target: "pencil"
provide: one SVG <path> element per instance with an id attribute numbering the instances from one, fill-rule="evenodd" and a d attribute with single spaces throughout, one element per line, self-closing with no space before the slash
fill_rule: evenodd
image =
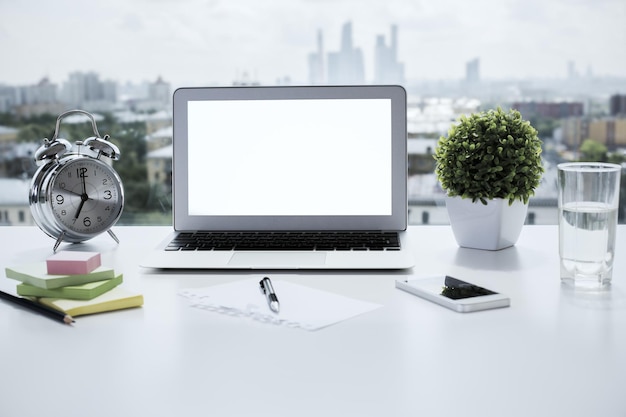
<path id="1" fill-rule="evenodd" d="M 26 308 L 43 315 L 53 319 L 58 320 L 66 324 L 70 324 L 76 322 L 71 316 L 66 314 L 63 312 L 53 309 L 41 304 L 22 297 L 17 297 L 7 293 L 0 291 L 0 298 L 9 301 Z"/>

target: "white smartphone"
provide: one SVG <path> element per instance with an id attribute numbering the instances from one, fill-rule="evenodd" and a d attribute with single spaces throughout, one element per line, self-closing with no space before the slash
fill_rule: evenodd
<path id="1" fill-rule="evenodd" d="M 461 280 L 447 275 L 416 279 L 402 280 L 396 280 L 396 287 L 403 290 L 458 312 L 471 312 L 490 309 L 506 307 L 510 306 L 510 300 L 507 296 Z"/>

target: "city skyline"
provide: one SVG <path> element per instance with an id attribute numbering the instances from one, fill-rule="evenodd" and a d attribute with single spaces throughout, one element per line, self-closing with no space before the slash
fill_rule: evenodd
<path id="1" fill-rule="evenodd" d="M 374 78 L 375 45 L 378 35 L 389 36 L 389 28 L 396 24 L 398 29 L 398 60 L 404 63 L 406 80 L 464 79 L 466 62 L 480 58 L 481 79 L 567 78 L 572 63 L 579 74 L 585 75 L 590 67 L 594 76 L 626 77 L 626 55 L 622 52 L 626 39 L 626 3 L 620 0 L 559 0 L 551 2 L 508 0 L 492 4 L 486 0 L 476 0 L 470 3 L 448 0 L 433 3 L 407 0 L 396 0 L 364 6 L 354 0 L 341 0 L 334 2 L 307 0 L 269 0 L 260 4 L 251 0 L 229 1 L 146 1 L 96 0 L 86 3 L 63 0 L 51 3 L 40 0 L 16 2 L 0 0 L 0 49 L 4 63 L 0 73 L 0 84 L 19 85 L 33 84 L 46 77 L 56 83 L 63 82 L 71 71 L 95 71 L 105 79 L 139 82 L 163 77 L 174 85 L 229 84 L 245 74 L 265 85 L 287 78 L 293 83 L 306 83 L 308 79 L 307 56 L 316 49 L 318 31 L 324 33 L 326 52 L 339 51 L 342 25 L 352 21 L 354 45 L 364 52 L 365 78 L 370 83 Z"/>

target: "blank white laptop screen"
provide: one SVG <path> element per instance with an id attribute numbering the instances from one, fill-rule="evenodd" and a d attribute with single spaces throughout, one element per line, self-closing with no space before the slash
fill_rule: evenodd
<path id="1" fill-rule="evenodd" d="M 407 220 L 406 92 L 400 86 L 290 86 L 286 87 L 220 87 L 180 88 L 174 93 L 173 186 L 174 230 L 179 231 L 303 231 L 406 230 Z"/>
<path id="2" fill-rule="evenodd" d="M 200 100 L 187 102 L 188 154 L 188 211 L 191 216 L 390 216 L 392 212 L 392 154 L 391 99 L 251 100 Z"/>

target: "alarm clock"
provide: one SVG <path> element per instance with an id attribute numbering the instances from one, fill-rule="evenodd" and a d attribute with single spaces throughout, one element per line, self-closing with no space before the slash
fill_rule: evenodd
<path id="1" fill-rule="evenodd" d="M 120 154 L 119 150 L 110 140 L 109 135 L 100 136 L 93 115 L 83 110 L 71 110 L 62 114 L 57 118 L 55 130 L 52 139 L 44 139 L 44 144 L 35 153 L 35 161 L 39 167 L 33 177 L 30 188 L 29 203 L 34 220 L 41 230 L 56 240 L 53 251 L 56 251 L 61 242 L 79 243 L 90 239 L 106 231 L 119 244 L 118 239 L 111 229 L 121 216 L 124 204 L 124 191 L 121 179 L 112 166 L 112 161 L 119 160 Z M 94 136 L 81 141 L 76 141 L 73 147 L 68 140 L 58 137 L 62 119 L 76 114 L 87 116 L 91 120 Z"/>

